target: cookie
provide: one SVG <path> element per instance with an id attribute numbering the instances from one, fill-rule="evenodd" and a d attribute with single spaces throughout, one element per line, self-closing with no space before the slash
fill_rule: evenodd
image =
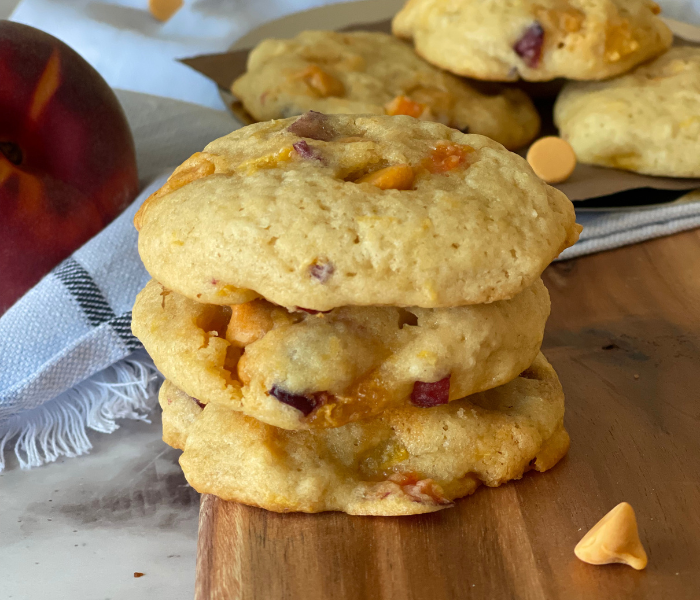
<path id="1" fill-rule="evenodd" d="M 671 46 L 673 34 L 658 16 L 660 6 L 649 0 L 514 0 L 507 2 L 496 0 L 410 0 L 392 21 L 394 35 L 413 41 L 417 53 L 433 64 L 459 75 L 490 81 L 547 81 L 560 77 L 576 80 L 600 80 L 624 73 L 635 66 L 660 54 Z"/>
<path id="2" fill-rule="evenodd" d="M 146 201 L 134 218 L 139 231 L 139 253 L 149 273 L 166 287 L 199 302 L 228 305 L 247 301 L 259 295 L 276 304 L 324 311 L 347 305 L 445 307 L 509 299 L 533 283 L 556 256 L 579 238 L 573 206 L 564 194 L 541 181 L 522 158 L 482 135 L 467 135 L 446 126 L 405 116 L 356 116 L 307 113 L 302 117 L 251 125 L 213 142 L 178 168 L 166 185 Z"/>
<path id="3" fill-rule="evenodd" d="M 199 492 L 279 512 L 300 511 L 306 512 L 339 511 L 360 515 L 406 515 L 433 512 L 451 506 L 453 500 L 470 494 L 482 483 L 493 488 L 521 476 L 531 468 L 541 472 L 554 466 L 568 449 L 569 439 L 563 426 L 564 396 L 557 375 L 541 354 L 525 372 L 506 385 L 434 408 L 406 407 L 385 412 L 381 416 L 336 428 L 313 431 L 288 431 L 269 426 L 220 405 L 210 403 L 203 409 L 167 380 L 160 393 L 164 424 L 169 428 L 180 427 L 174 446 L 185 450 L 179 461 L 189 483 Z M 193 420 L 189 417 L 191 410 L 200 413 Z"/>
<path id="4" fill-rule="evenodd" d="M 675 47 L 657 59 L 639 67 L 629 74 L 609 81 L 597 83 L 568 83 L 555 103 L 555 120 L 561 135 L 573 146 L 579 162 L 633 171 L 650 175 L 677 177 L 700 177 L 700 154 L 697 149 L 700 136 L 700 47 Z"/>
<path id="5" fill-rule="evenodd" d="M 434 67 L 422 59 L 405 43 L 385 33 L 356 32 L 306 31 L 291 40 L 266 39 L 250 53 L 246 73 L 234 82 L 231 90 L 257 122 L 299 115 L 309 110 L 330 114 L 405 114 L 427 120 L 440 122 L 463 131 L 487 136 L 514 150 L 533 140 L 539 129 L 539 116 L 528 96 L 519 89 L 503 89 L 483 94 L 466 82 Z"/>
<path id="6" fill-rule="evenodd" d="M 528 367 L 539 351 L 549 310 L 549 294 L 540 279 L 515 298 L 490 304 L 441 309 L 378 307 L 342 307 L 325 314 L 310 314 L 301 310 L 292 312 L 263 300 L 226 307 L 196 303 L 151 281 L 139 295 L 133 310 L 132 328 L 162 373 L 176 385 L 203 403 L 217 403 L 286 430 L 334 427 L 378 414 L 391 406 L 403 405 L 434 406 L 506 383 Z"/>

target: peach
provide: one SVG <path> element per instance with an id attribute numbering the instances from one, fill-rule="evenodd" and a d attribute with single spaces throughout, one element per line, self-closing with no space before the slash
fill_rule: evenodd
<path id="1" fill-rule="evenodd" d="M 126 208 L 138 193 L 138 179 L 133 138 L 119 102 L 107 83 L 83 58 L 61 41 L 32 27 L 8 21 L 0 21 L 0 274 L 3 284 L 0 288 L 0 315 L 46 273 L 102 229 Z"/>

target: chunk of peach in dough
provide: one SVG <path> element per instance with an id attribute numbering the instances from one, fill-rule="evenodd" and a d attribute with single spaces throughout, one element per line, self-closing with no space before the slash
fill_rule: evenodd
<path id="1" fill-rule="evenodd" d="M 272 316 L 273 304 L 261 299 L 257 299 L 247 303 L 231 305 L 232 314 L 226 330 L 226 339 L 234 346 L 242 348 L 258 340 L 274 327 L 274 322 Z"/>
<path id="2" fill-rule="evenodd" d="M 317 94 L 322 97 L 336 97 L 343 96 L 345 92 L 344 84 L 335 77 L 322 69 L 316 65 L 311 65 L 300 73 L 299 77 L 304 80 L 309 87 Z"/>
<path id="3" fill-rule="evenodd" d="M 415 174 L 413 169 L 410 165 L 404 164 L 400 164 L 387 167 L 366 175 L 357 180 L 356 183 L 369 183 L 383 190 L 393 189 L 400 190 L 409 190 L 413 188 Z"/>
<path id="4" fill-rule="evenodd" d="M 457 144 L 450 142 L 443 142 L 437 144 L 432 150 L 428 158 L 423 161 L 423 166 L 430 172 L 434 174 L 443 174 L 463 166 L 466 167 L 470 165 L 472 156 L 476 150 L 470 146 Z"/>
<path id="5" fill-rule="evenodd" d="M 427 105 L 422 103 L 416 102 L 405 96 L 401 95 L 396 97 L 390 102 L 385 107 L 386 114 L 391 116 L 402 115 L 407 115 L 415 118 L 419 118 L 427 108 Z"/>

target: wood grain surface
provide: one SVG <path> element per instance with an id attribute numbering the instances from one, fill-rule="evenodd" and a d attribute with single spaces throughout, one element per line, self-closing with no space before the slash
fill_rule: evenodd
<path id="1" fill-rule="evenodd" d="M 496 489 L 481 488 L 472 496 L 457 502 L 456 507 L 429 515 L 397 518 L 353 517 L 337 513 L 280 515 L 206 496 L 202 497 L 196 599 L 316 600 L 579 599 L 699 599 L 700 589 L 700 230 L 550 266 L 545 275 L 553 306 L 544 345 L 545 353 L 558 372 L 567 396 L 566 424 L 573 442 L 568 456 L 550 472 L 528 474 L 521 480 Z M 641 573 L 623 565 L 592 566 L 579 562 L 572 551 L 577 542 L 608 510 L 623 500 L 631 503 L 637 513 L 641 537 L 649 556 L 649 566 Z"/>

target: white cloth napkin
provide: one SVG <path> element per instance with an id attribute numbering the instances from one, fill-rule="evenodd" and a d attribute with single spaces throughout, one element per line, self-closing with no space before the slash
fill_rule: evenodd
<path id="1" fill-rule="evenodd" d="M 591 211 L 577 213 L 577 220 L 584 228 L 578 243 L 563 252 L 557 260 L 564 260 L 619 247 L 700 227 L 700 192 L 694 191 L 684 196 L 683 202 L 652 209 L 621 212 Z"/>

